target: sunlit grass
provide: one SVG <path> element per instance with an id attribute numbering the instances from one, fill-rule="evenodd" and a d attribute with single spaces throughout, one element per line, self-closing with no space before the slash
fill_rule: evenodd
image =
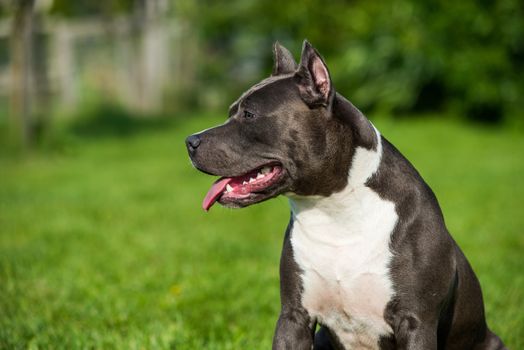
<path id="1" fill-rule="evenodd" d="M 188 161 L 183 142 L 186 135 L 220 122 L 216 117 L 180 120 L 172 125 L 122 137 L 82 138 L 65 142 L 60 151 L 37 152 L 23 158 L 4 155 L 0 157 L 0 348 L 88 348 L 269 349 L 279 309 L 278 267 L 281 244 L 289 213 L 286 200 L 282 197 L 244 210 L 234 211 L 215 207 L 207 214 L 200 209 L 201 200 L 213 179 L 194 170 Z M 439 198 L 450 230 L 469 258 L 483 286 L 489 324 L 513 350 L 524 347 L 524 257 L 524 136 L 501 129 L 494 130 L 435 120 L 403 121 L 378 120 L 374 123 L 417 167 Z"/>

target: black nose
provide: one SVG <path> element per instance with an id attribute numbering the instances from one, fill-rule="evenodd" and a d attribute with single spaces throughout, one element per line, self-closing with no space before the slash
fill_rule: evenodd
<path id="1" fill-rule="evenodd" d="M 186 140 L 186 145 L 188 149 L 190 152 L 194 152 L 201 142 L 200 137 L 197 135 L 190 135 Z"/>

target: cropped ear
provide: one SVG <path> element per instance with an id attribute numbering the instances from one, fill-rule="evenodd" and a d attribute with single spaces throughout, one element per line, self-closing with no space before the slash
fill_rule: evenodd
<path id="1" fill-rule="evenodd" d="M 311 106 L 328 106 L 334 93 L 328 69 L 325 63 L 319 54 L 311 45 L 307 40 L 304 40 L 299 68 L 296 74 L 296 78 L 299 88 L 302 97 L 307 104 Z"/>
<path id="2" fill-rule="evenodd" d="M 284 47 L 277 41 L 273 44 L 274 65 L 272 75 L 274 76 L 284 74 L 292 73 L 297 69 L 297 64 L 289 50 Z"/>

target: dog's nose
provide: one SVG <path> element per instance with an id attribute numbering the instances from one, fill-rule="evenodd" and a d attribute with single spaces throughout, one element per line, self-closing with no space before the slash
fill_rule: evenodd
<path id="1" fill-rule="evenodd" d="M 201 142 L 200 137 L 197 135 L 190 135 L 186 140 L 186 145 L 188 149 L 190 152 L 194 152 Z"/>

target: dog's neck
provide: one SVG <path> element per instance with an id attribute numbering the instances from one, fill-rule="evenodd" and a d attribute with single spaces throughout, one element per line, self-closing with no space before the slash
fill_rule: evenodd
<path id="1" fill-rule="evenodd" d="M 356 146 L 350 165 L 347 184 L 344 189 L 329 196 L 306 196 L 288 195 L 294 220 L 306 220 L 306 218 L 314 218 L 315 222 L 308 223 L 313 225 L 343 220 L 347 213 L 355 207 L 355 201 L 359 201 L 358 194 L 359 190 L 363 188 L 370 177 L 376 173 L 379 167 L 383 155 L 382 142 L 380 134 L 372 124 L 366 119 L 373 131 L 373 139 L 368 137 L 369 141 L 374 147 Z"/>
<path id="2" fill-rule="evenodd" d="M 354 147 L 362 147 L 368 149 L 372 149 L 376 150 L 381 137 L 377 136 L 377 131 L 368 119 L 364 116 L 362 112 L 357 108 L 348 100 L 337 92 L 333 102 L 332 111 L 333 116 L 350 129 L 352 135 Z"/>

